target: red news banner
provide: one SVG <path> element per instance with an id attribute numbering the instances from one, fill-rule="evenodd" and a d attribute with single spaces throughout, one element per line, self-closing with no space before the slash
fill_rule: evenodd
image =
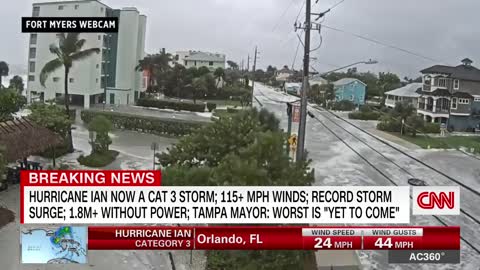
<path id="1" fill-rule="evenodd" d="M 245 226 L 233 226 L 161 227 L 134 226 L 132 227 L 88 227 L 88 249 L 93 250 L 233 250 L 319 250 L 323 249 L 338 250 L 460 250 L 460 227 L 313 227 L 291 226 L 286 227 L 262 226 L 257 227 Z"/>

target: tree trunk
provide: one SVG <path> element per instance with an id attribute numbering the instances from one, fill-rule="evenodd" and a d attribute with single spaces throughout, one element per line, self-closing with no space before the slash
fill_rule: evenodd
<path id="1" fill-rule="evenodd" d="M 64 80 L 65 94 L 64 100 L 65 104 L 65 107 L 67 115 L 67 119 L 71 120 L 70 119 L 70 112 L 69 101 L 70 103 L 69 96 L 68 88 L 69 78 L 69 68 L 67 67 L 65 67 L 65 76 Z M 68 133 L 67 137 L 68 143 L 68 152 L 70 153 L 74 152 L 72 134 L 72 128 L 70 124 L 70 126 L 68 129 Z"/>
<path id="2" fill-rule="evenodd" d="M 4 88 L 3 87 L 2 81 L 2 77 L 0 74 L 0 89 Z"/>

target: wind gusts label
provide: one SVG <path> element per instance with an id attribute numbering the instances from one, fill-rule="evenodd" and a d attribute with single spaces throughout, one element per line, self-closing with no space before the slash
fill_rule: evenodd
<path id="1" fill-rule="evenodd" d="M 311 187 L 184 187 L 160 186 L 160 171 L 24 171 L 21 176 L 21 223 L 28 224 L 196 224 L 335 224 L 339 223 L 360 224 L 408 224 L 410 220 L 410 187 L 346 187 L 342 186 L 334 187 L 319 186 Z"/>

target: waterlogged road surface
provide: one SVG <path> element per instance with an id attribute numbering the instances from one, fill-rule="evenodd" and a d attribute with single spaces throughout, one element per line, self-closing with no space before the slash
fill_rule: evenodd
<path id="1" fill-rule="evenodd" d="M 306 147 L 309 153 L 309 158 L 313 160 L 312 166 L 315 170 L 316 185 L 346 186 L 393 185 L 389 181 L 364 161 L 316 120 L 307 118 Z M 312 113 L 368 160 L 379 168 L 398 185 L 407 185 L 408 175 L 393 164 L 370 149 L 327 119 L 331 119 L 409 171 L 418 178 L 425 180 L 430 185 L 457 185 L 446 178 L 403 155 L 327 113 L 316 110 L 310 107 Z M 466 156 L 457 151 L 451 150 L 428 150 L 407 148 L 397 145 L 401 149 L 468 186 L 478 191 L 480 190 L 480 160 Z M 480 255 L 462 241 L 461 264 L 455 265 L 387 265 L 387 252 L 377 251 L 358 252 L 363 269 L 390 269 L 401 270 L 420 269 L 424 270 L 435 269 L 465 269 L 478 270 L 480 263 Z M 286 101 L 291 102 L 299 99 L 276 91 L 270 87 L 256 83 L 254 96 L 262 103 L 263 107 L 275 113 L 281 120 L 281 128 L 287 129 Z M 458 216 L 442 216 L 441 219 L 450 225 L 460 225 L 462 236 L 480 250 L 480 225 L 464 215 Z M 479 197 L 466 190 L 462 189 L 461 208 L 476 218 L 480 219 Z M 441 226 L 439 222 L 432 217 L 412 216 L 410 225 Z M 364 121 L 352 121 L 367 130 L 373 130 L 375 125 Z M 293 124 L 292 132 L 297 133 L 298 125 Z M 255 107 L 260 107 L 259 103 L 254 101 Z"/>

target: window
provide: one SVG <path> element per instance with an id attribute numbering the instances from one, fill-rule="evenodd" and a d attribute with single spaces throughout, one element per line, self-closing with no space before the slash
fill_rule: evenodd
<path id="1" fill-rule="evenodd" d="M 96 64 L 96 69 L 100 68 L 99 67 L 99 64 Z"/>
<path id="2" fill-rule="evenodd" d="M 53 82 L 59 82 L 60 80 L 60 78 L 58 77 L 53 77 Z"/>
<path id="3" fill-rule="evenodd" d="M 70 83 L 74 83 L 74 78 L 70 78 L 69 81 Z"/>
<path id="4" fill-rule="evenodd" d="M 110 93 L 110 104 L 115 104 L 115 94 L 114 93 Z"/>
<path id="5" fill-rule="evenodd" d="M 424 84 L 429 85 L 431 84 L 431 77 L 428 75 L 424 77 Z"/>
<path id="6" fill-rule="evenodd" d="M 209 63 L 209 66 L 213 66 L 213 62 L 211 60 Z"/>
<path id="7" fill-rule="evenodd" d="M 460 89 L 459 88 L 459 80 L 457 79 L 454 80 L 453 88 L 456 90 Z"/>
<path id="8" fill-rule="evenodd" d="M 35 81 L 35 76 L 31 75 L 28 76 L 28 81 L 32 81 L 31 82 Z"/>
<path id="9" fill-rule="evenodd" d="M 100 82 L 99 81 L 98 77 L 97 79 L 96 77 L 96 83 Z"/>
<path id="10" fill-rule="evenodd" d="M 33 59 L 36 58 L 36 48 L 30 48 L 29 51 L 29 59 Z"/>
<path id="11" fill-rule="evenodd" d="M 470 100 L 465 98 L 459 98 L 458 101 L 459 104 L 469 104 L 470 102 Z"/>
<path id="12" fill-rule="evenodd" d="M 31 34 L 30 39 L 30 43 L 31 45 L 35 45 L 37 42 L 37 34 Z"/>
<path id="13" fill-rule="evenodd" d="M 63 10 L 64 9 L 64 5 L 59 5 L 58 8 L 58 10 Z"/>
<path id="14" fill-rule="evenodd" d="M 32 16 L 35 17 L 39 17 L 40 9 L 40 7 L 38 6 L 34 6 L 33 9 Z"/>
<path id="15" fill-rule="evenodd" d="M 451 108 L 453 109 L 457 109 L 457 98 L 452 98 Z"/>
<path id="16" fill-rule="evenodd" d="M 34 71 L 35 73 L 35 62 L 31 61 L 29 64 L 29 72 L 33 73 Z"/>
<path id="17" fill-rule="evenodd" d="M 194 66 L 198 65 L 197 64 L 197 61 L 194 61 Z"/>
<path id="18" fill-rule="evenodd" d="M 438 86 L 441 87 L 446 87 L 446 80 L 447 82 L 446 78 L 439 78 L 438 82 Z"/>
<path id="19" fill-rule="evenodd" d="M 351 95 L 350 100 L 353 101 L 354 101 L 354 95 Z"/>
<path id="20" fill-rule="evenodd" d="M 480 96 L 478 96 L 474 98 L 475 103 L 476 102 L 480 102 Z"/>
<path id="21" fill-rule="evenodd" d="M 104 10 L 103 6 L 102 8 L 101 6 L 100 11 L 103 12 Z"/>
<path id="22" fill-rule="evenodd" d="M 79 5 L 75 5 L 74 9 L 75 8 L 76 11 L 79 7 Z"/>
<path id="23" fill-rule="evenodd" d="M 102 40 L 101 35 L 98 35 L 98 40 Z"/>

